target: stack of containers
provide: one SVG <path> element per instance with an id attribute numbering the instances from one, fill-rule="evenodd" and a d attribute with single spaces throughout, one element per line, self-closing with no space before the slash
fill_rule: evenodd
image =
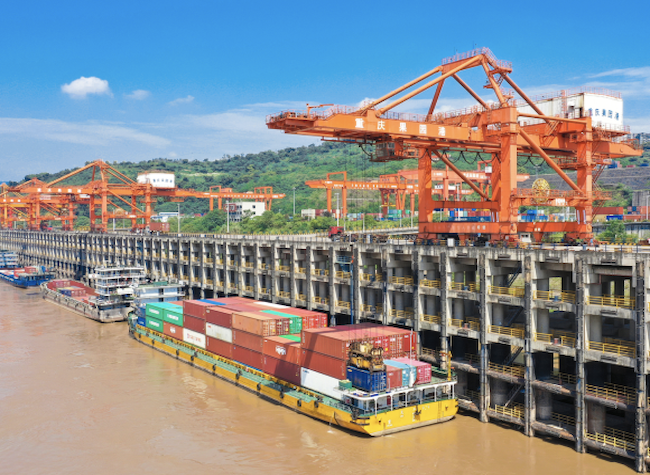
<path id="1" fill-rule="evenodd" d="M 399 362 L 391 360 L 383 360 L 388 372 L 389 369 L 395 369 L 400 371 L 402 380 L 400 385 L 403 387 L 411 387 L 416 384 L 417 371 L 415 367 Z"/>
<path id="2" fill-rule="evenodd" d="M 284 336 L 271 336 L 263 339 L 263 365 L 262 369 L 265 373 L 270 374 L 278 378 L 296 385 L 300 385 L 300 368 L 301 347 L 300 342 L 289 339 Z"/>
<path id="3" fill-rule="evenodd" d="M 430 383 L 432 379 L 432 372 L 431 365 L 427 363 L 412 359 L 408 358 L 397 358 L 394 362 L 402 363 L 415 368 L 416 374 L 415 380 L 415 384 L 421 384 Z"/>
<path id="4" fill-rule="evenodd" d="M 183 307 L 181 306 L 170 303 L 165 303 L 163 309 L 163 333 L 168 336 L 183 340 L 184 340 L 183 333 L 184 320 Z"/>
<path id="5" fill-rule="evenodd" d="M 290 322 L 288 318 L 271 315 L 266 315 L 259 312 L 232 313 L 233 342 L 232 353 L 234 359 L 239 362 L 257 369 L 262 370 L 263 366 L 263 347 L 264 337 L 266 337 L 289 334 L 290 326 Z"/>
<path id="6" fill-rule="evenodd" d="M 145 314 L 145 326 L 150 329 L 163 333 L 164 329 L 163 325 L 164 311 L 165 303 L 151 303 L 147 304 Z"/>
<path id="7" fill-rule="evenodd" d="M 414 354 L 416 337 L 412 331 L 369 323 L 358 324 L 318 329 L 303 329 L 302 336 L 302 354 L 301 365 L 311 370 L 319 372 L 340 380 L 347 378 L 347 363 L 350 344 L 356 341 L 371 341 L 375 347 L 384 347 L 384 358 L 408 357 Z"/>

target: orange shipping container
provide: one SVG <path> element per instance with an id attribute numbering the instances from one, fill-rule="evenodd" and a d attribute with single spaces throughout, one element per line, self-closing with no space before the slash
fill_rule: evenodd
<path id="1" fill-rule="evenodd" d="M 232 315 L 232 328 L 241 330 L 250 333 L 262 336 L 272 336 L 285 334 L 289 334 L 290 326 L 290 319 L 281 317 L 272 317 L 265 314 L 249 312 L 244 312 L 240 313 L 236 313 Z"/>

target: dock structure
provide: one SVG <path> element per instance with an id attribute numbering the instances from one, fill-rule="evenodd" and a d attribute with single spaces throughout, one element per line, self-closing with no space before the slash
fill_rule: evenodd
<path id="1" fill-rule="evenodd" d="M 39 264 L 54 267 L 62 277 L 79 278 L 101 264 L 143 265 L 150 278 L 183 282 L 192 298 L 207 298 L 218 295 L 236 295 L 327 312 L 339 323 L 370 321 L 413 328 L 419 335 L 418 351 L 422 357 L 446 369 L 449 363 L 458 376 L 457 392 L 462 409 L 476 412 L 482 422 L 499 421 L 515 425 L 527 435 L 555 436 L 573 444 L 578 452 L 600 451 L 635 460 L 636 470 L 644 473 L 650 460 L 648 448 L 648 327 L 650 283 L 650 252 L 620 246 L 594 251 L 580 247 L 535 249 L 449 246 L 420 246 L 398 241 L 382 244 L 332 242 L 323 238 L 251 236 L 105 234 L 0 230 L 0 248 L 18 251 L 23 265 Z"/>

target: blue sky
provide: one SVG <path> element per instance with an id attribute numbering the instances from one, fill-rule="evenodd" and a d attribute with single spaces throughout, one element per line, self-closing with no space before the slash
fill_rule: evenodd
<path id="1" fill-rule="evenodd" d="M 355 105 L 367 98 L 376 98 L 440 64 L 441 58 L 479 46 L 489 46 L 498 58 L 513 61 L 513 79 L 530 94 L 583 85 L 598 85 L 623 92 L 626 122 L 634 132 L 650 131 L 650 57 L 644 20 L 650 17 L 650 2 L 635 2 L 623 10 L 610 3 L 588 1 L 508 2 L 427 2 L 331 1 L 327 2 L 119 1 L 108 2 L 44 1 L 4 2 L 0 24 L 0 179 L 21 179 L 26 174 L 75 167 L 95 159 L 136 161 L 159 157 L 200 159 L 283 148 L 314 142 L 310 139 L 266 130 L 265 115 L 289 108 L 304 108 L 305 102 Z M 474 104 L 460 89 L 446 86 L 440 108 L 454 109 Z M 425 100 L 402 109 L 420 112 Z M 478 90 L 483 81 L 472 83 Z M 462 76 L 472 82 L 473 75 Z"/>

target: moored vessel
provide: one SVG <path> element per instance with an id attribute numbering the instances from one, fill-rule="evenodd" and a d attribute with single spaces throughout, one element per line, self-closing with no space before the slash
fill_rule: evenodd
<path id="1" fill-rule="evenodd" d="M 458 411 L 458 403 L 454 393 L 455 380 L 450 375 L 414 358 L 416 335 L 409 330 L 368 323 L 327 328 L 327 314 L 236 297 L 210 300 L 184 301 L 182 306 L 167 303 L 146 305 L 146 316 L 129 317 L 130 334 L 138 341 L 295 411 L 352 431 L 372 436 L 379 436 L 451 420 Z"/>
<path id="2" fill-rule="evenodd" d="M 55 277 L 55 273 L 42 266 L 29 266 L 25 267 L 4 269 L 0 269 L 0 279 L 10 284 L 20 288 L 36 287 L 54 278 Z"/>

